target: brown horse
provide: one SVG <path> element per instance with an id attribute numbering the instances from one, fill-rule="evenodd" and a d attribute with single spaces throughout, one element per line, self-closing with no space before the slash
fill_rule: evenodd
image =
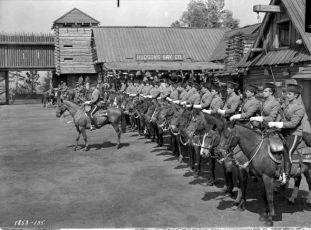
<path id="1" fill-rule="evenodd" d="M 228 124 L 226 126 L 221 134 L 221 139 L 217 149 L 217 154 L 223 159 L 231 157 L 240 165 L 238 172 L 244 174 L 239 176 L 241 185 L 241 204 L 245 204 L 246 198 L 247 179 L 248 175 L 245 169 L 246 166 L 253 174 L 262 178 L 264 185 L 263 198 L 265 205 L 265 212 L 260 216 L 260 220 L 265 221 L 265 225 L 272 226 L 273 224 L 273 218 L 275 215 L 275 211 L 273 202 L 274 198 L 273 189 L 274 191 L 274 182 L 278 166 L 269 152 L 271 152 L 269 140 L 270 132 L 262 133 L 252 129 L 250 127 L 239 124 Z M 298 177 L 300 182 L 302 172 L 305 176 L 309 187 L 309 195 L 308 202 L 311 202 L 311 163 L 299 162 L 301 163 L 293 166 L 291 175 L 296 181 Z M 235 155 L 232 150 L 238 144 L 243 152 Z"/>
<path id="2" fill-rule="evenodd" d="M 88 143 L 87 139 L 86 130 L 90 128 L 90 119 L 85 111 L 84 106 L 79 106 L 72 102 L 63 100 L 65 101 L 59 101 L 56 110 L 56 117 L 60 118 L 65 111 L 69 111 L 73 119 L 76 129 L 78 133 L 76 139 L 76 144 L 73 150 L 76 150 L 79 142 L 80 136 L 82 134 L 85 142 L 85 146 L 84 150 L 87 151 L 88 149 Z M 105 111 L 107 111 L 107 115 L 103 116 L 94 115 L 95 124 L 98 129 L 108 124 L 111 124 L 115 130 L 117 134 L 117 146 L 118 150 L 121 147 L 120 144 L 121 131 L 119 125 L 121 121 L 121 128 L 123 133 L 127 132 L 126 131 L 126 123 L 124 115 L 122 109 L 113 108 L 109 108 Z"/>

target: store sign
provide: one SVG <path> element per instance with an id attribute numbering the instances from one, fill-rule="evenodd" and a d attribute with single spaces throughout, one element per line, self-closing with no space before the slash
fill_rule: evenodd
<path id="1" fill-rule="evenodd" d="M 136 57 L 136 61 L 182 61 L 183 59 L 183 55 L 181 54 L 137 54 Z"/>

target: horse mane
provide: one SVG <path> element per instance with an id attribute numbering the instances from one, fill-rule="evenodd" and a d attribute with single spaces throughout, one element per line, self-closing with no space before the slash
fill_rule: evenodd
<path id="1" fill-rule="evenodd" d="M 202 118 L 205 122 L 207 124 L 213 124 L 215 125 L 217 130 L 220 131 L 222 131 L 224 128 L 226 124 L 226 122 L 220 115 L 216 114 L 211 115 L 201 112 L 200 113 Z"/>
<path id="2" fill-rule="evenodd" d="M 251 131 L 259 135 L 262 135 L 262 132 L 246 125 L 241 123 L 242 122 L 237 121 L 235 125 L 238 125 Z"/>

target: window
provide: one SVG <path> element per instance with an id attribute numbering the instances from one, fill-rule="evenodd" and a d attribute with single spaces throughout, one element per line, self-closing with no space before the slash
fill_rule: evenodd
<path id="1" fill-rule="evenodd" d="M 279 40 L 279 46 L 282 47 L 289 47 L 290 45 L 290 21 L 286 21 L 278 24 Z"/>
<path id="2" fill-rule="evenodd" d="M 65 45 L 62 47 L 67 48 L 65 47 L 69 48 L 68 47 L 72 48 L 74 46 L 70 45 Z"/>
<path id="3" fill-rule="evenodd" d="M 72 61 L 74 59 L 72 58 L 64 58 L 64 61 Z"/>

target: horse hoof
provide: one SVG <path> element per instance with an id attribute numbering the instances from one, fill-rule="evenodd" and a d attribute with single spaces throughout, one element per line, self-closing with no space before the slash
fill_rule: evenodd
<path id="1" fill-rule="evenodd" d="M 266 221 L 267 217 L 267 213 L 262 213 L 259 218 L 259 221 L 263 221 L 262 222 Z"/>
<path id="2" fill-rule="evenodd" d="M 121 147 L 122 146 L 118 144 L 117 147 L 117 149 L 120 149 Z"/>
<path id="3" fill-rule="evenodd" d="M 199 178 L 199 174 L 198 173 L 194 173 L 194 176 L 192 176 L 196 179 Z"/>
<path id="4" fill-rule="evenodd" d="M 88 147 L 85 147 L 84 150 L 85 152 L 88 151 Z"/>
<path id="5" fill-rule="evenodd" d="M 78 149 L 75 147 L 74 150 L 75 151 Z"/>
<path id="6" fill-rule="evenodd" d="M 268 227 L 273 226 L 273 222 L 271 218 L 267 218 L 265 222 L 265 226 L 270 226 Z"/>

